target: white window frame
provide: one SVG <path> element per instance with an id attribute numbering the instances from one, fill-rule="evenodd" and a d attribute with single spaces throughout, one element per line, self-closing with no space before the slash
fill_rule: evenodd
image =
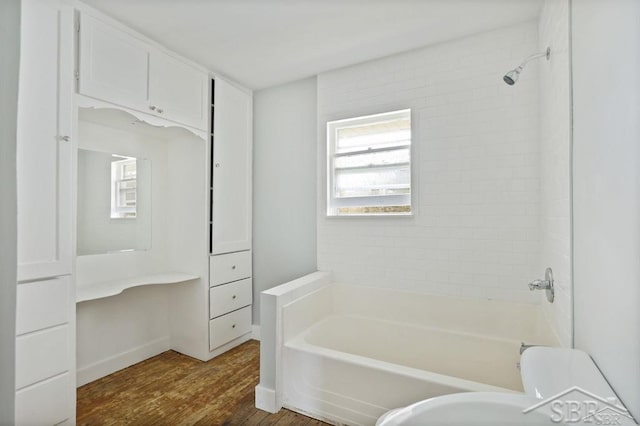
<path id="1" fill-rule="evenodd" d="M 355 127 L 401 118 L 408 116 L 412 123 L 411 109 L 399 110 L 352 118 L 330 121 L 326 123 L 327 139 L 327 206 L 326 213 L 328 217 L 381 216 L 413 216 L 412 193 L 413 182 L 412 163 L 413 151 L 412 147 L 413 129 L 411 129 L 411 136 L 409 146 L 409 161 L 410 193 L 398 195 L 384 195 L 341 197 L 335 197 L 335 181 L 334 164 L 336 156 L 336 147 L 338 130 L 348 127 Z M 360 213 L 354 213 L 342 214 L 338 213 L 338 209 L 344 207 L 371 207 L 402 206 L 409 205 L 410 211 L 404 212 Z M 350 152 L 349 155 L 396 150 L 398 146 L 373 149 L 364 147 L 361 151 Z"/>
<path id="2" fill-rule="evenodd" d="M 111 205 L 110 220 L 135 220 L 137 216 L 137 169 L 135 178 L 128 178 L 124 176 L 124 167 L 128 164 L 135 163 L 137 168 L 137 159 L 134 157 L 127 157 L 113 154 L 114 157 L 122 159 L 111 162 Z M 133 206 L 123 205 L 120 199 L 122 192 L 128 192 L 133 191 L 136 195 L 136 199 Z M 123 183 L 136 182 L 136 187 L 132 189 L 122 189 Z"/>

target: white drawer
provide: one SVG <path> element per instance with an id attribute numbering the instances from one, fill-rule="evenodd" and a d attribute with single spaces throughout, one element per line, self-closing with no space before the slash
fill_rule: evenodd
<path id="1" fill-rule="evenodd" d="M 222 345 L 231 341 L 251 331 L 251 306 L 249 306 L 233 312 L 209 321 L 210 347 L 211 351 Z"/>
<path id="2" fill-rule="evenodd" d="M 252 302 L 252 281 L 250 277 L 242 280 L 210 288 L 210 318 L 214 318 L 225 314 L 251 304 Z"/>
<path id="3" fill-rule="evenodd" d="M 32 426 L 33 425 L 41 425 L 45 426 L 57 424 L 69 418 L 72 411 L 71 390 L 74 388 L 69 381 L 69 373 L 64 374 L 28 387 L 16 392 L 15 413 L 16 425 Z"/>
<path id="4" fill-rule="evenodd" d="M 16 340 L 16 390 L 37 382 L 54 376 L 63 373 L 69 369 L 69 330 L 67 325 L 63 325 L 57 327 L 18 337 Z"/>
<path id="5" fill-rule="evenodd" d="M 251 251 L 243 251 L 239 252 L 212 256 L 210 258 L 210 285 L 215 286 L 242 279 L 247 278 L 251 276 Z"/>
<path id="6" fill-rule="evenodd" d="M 17 285 L 16 330 L 16 334 L 19 335 L 68 322 L 69 306 L 70 297 L 69 290 L 70 277 L 62 277 L 54 279 L 21 284 Z"/>

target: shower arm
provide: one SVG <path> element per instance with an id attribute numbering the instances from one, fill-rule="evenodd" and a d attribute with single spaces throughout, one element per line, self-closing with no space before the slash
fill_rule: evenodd
<path id="1" fill-rule="evenodd" d="M 527 57 L 516 69 L 520 70 L 521 71 L 527 63 L 535 59 L 542 58 L 540 57 L 545 57 L 548 61 L 550 57 L 550 47 L 546 47 L 548 48 L 543 52 L 533 54 Z"/>

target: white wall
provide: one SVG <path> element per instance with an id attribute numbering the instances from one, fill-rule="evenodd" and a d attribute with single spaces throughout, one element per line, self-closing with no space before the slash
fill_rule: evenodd
<path id="1" fill-rule="evenodd" d="M 117 296 L 80 303 L 77 308 L 77 381 L 79 386 L 143 360 L 169 349 L 170 345 L 167 288 L 158 287 L 143 287 L 130 289 Z"/>
<path id="2" fill-rule="evenodd" d="M 591 355 L 623 402 L 636 418 L 640 418 L 640 140 L 640 2 L 636 0 L 577 0 L 572 2 L 574 104 L 574 237 L 575 346 Z"/>
<path id="3" fill-rule="evenodd" d="M 318 75 L 319 174 L 318 263 L 319 269 L 334 271 L 338 280 L 367 285 L 464 296 L 538 302 L 539 296 L 528 291 L 527 282 L 543 274 L 539 267 L 539 176 L 538 63 L 528 66 L 515 86 L 506 86 L 501 77 L 538 49 L 537 22 L 532 21 Z M 326 121 L 393 110 L 412 108 L 414 177 L 413 186 L 415 217 L 409 218 L 325 218 Z"/>
<path id="4" fill-rule="evenodd" d="M 539 51 L 543 51 L 549 46 L 552 50 L 550 61 L 542 60 L 539 65 L 540 98 L 540 255 L 539 272 L 540 276 L 547 267 L 552 267 L 554 274 L 555 300 L 553 304 L 547 303 L 544 295 L 541 295 L 545 313 L 559 342 L 566 347 L 571 347 L 572 341 L 571 210 L 571 108 L 569 46 L 569 0 L 545 0 L 539 21 Z"/>
<path id="5" fill-rule="evenodd" d="M 281 86 L 254 92 L 254 152 L 253 246 L 254 322 L 260 319 L 260 292 L 316 270 L 316 128 L 316 78 L 310 78 Z"/>
<path id="6" fill-rule="evenodd" d="M 20 36 L 20 0 L 5 0 L 0 3 L 0 54 L 1 59 L 0 64 L 0 201 L 0 264 L 0 424 L 14 424 L 15 377 L 15 325 L 17 249 L 16 220 L 17 211 L 16 190 L 16 137 L 18 80 Z"/>

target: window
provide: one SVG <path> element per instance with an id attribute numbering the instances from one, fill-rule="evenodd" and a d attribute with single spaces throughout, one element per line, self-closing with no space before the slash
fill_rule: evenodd
<path id="1" fill-rule="evenodd" d="M 137 205 L 137 165 L 136 158 L 122 156 L 113 154 L 111 164 L 111 219 L 136 218 L 137 214 L 136 203 Z"/>
<path id="2" fill-rule="evenodd" d="M 411 109 L 328 122 L 327 127 L 328 161 L 328 215 L 333 216 L 366 215 L 411 215 Z"/>

